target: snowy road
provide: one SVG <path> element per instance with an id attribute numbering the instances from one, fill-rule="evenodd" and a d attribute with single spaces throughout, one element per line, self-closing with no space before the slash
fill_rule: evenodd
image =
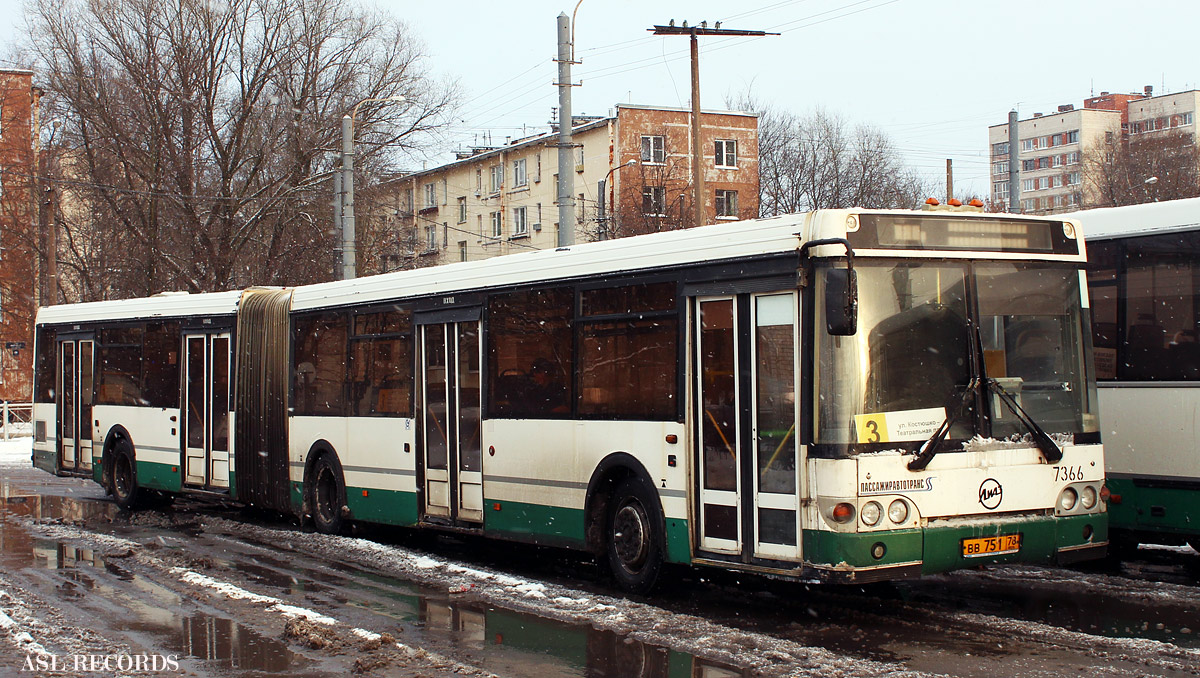
<path id="1" fill-rule="evenodd" d="M 1200 556 L 1189 550 L 1141 550 L 1136 561 L 1106 570 L 1000 567 L 867 588 L 816 588 L 702 572 L 679 572 L 677 582 L 652 598 L 632 600 L 616 595 L 580 556 L 501 543 L 429 537 L 398 530 L 372 530 L 366 537 L 329 537 L 299 530 L 285 522 L 249 518 L 235 508 L 180 501 L 173 510 L 120 513 L 92 481 L 54 477 L 29 468 L 28 440 L 0 444 L 0 676 L 35 674 L 78 676 L 164 674 L 330 676 L 353 672 L 384 676 L 822 676 L 935 675 L 980 676 L 1139 675 L 1200 676 Z"/>

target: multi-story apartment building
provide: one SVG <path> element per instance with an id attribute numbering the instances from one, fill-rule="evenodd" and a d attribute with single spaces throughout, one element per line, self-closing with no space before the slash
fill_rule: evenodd
<path id="1" fill-rule="evenodd" d="M 34 171 L 34 119 L 39 91 L 32 84 L 33 72 L 24 70 L 0 69 L 0 400 L 28 401 L 31 397 L 33 315 L 36 302 L 35 280 L 36 276 L 37 229 L 31 188 Z"/>
<path id="2" fill-rule="evenodd" d="M 554 248 L 558 242 L 558 140 L 556 132 L 518 140 L 498 147 L 471 149 L 452 163 L 406 175 L 385 183 L 369 201 L 368 228 L 376 236 L 390 234 L 379 261 L 364 261 L 364 271 L 388 270 L 486 258 L 531 249 Z M 689 110 L 621 104 L 610 117 L 575 118 L 573 130 L 575 221 L 570 225 L 578 242 L 679 228 L 692 224 L 691 184 L 692 170 L 690 114 Z M 757 117 L 744 112 L 701 112 L 706 222 L 752 218 L 758 214 L 758 170 Z M 598 194 L 598 182 L 606 180 L 604 195 Z M 606 206 L 602 219 L 600 201 Z"/>
<path id="3" fill-rule="evenodd" d="M 1105 92 L 1085 100 L 1082 110 L 1070 105 L 1059 106 L 1056 113 L 1044 115 L 1039 113 L 1018 122 L 1018 150 L 1011 154 L 1008 123 L 989 126 L 992 201 L 1010 210 L 1010 162 L 1019 162 L 1020 192 L 1020 211 L 1035 214 L 1046 214 L 1066 211 L 1093 204 L 1089 194 L 1090 188 L 1084 176 L 1084 161 L 1089 153 L 1111 145 L 1114 140 L 1139 140 L 1155 134 L 1185 133 L 1196 143 L 1195 117 L 1200 104 L 1200 90 L 1154 97 L 1152 87 L 1147 86 L 1142 93 L 1122 94 Z"/>

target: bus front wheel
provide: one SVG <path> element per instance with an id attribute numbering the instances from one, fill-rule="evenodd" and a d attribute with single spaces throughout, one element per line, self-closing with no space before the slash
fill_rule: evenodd
<path id="1" fill-rule="evenodd" d="M 345 491 L 338 465 L 327 454 L 318 459 L 312 471 L 309 502 L 314 525 L 318 532 L 325 534 L 339 534 L 344 526 L 342 508 L 345 503 Z"/>
<path id="2" fill-rule="evenodd" d="M 613 576 L 619 586 L 631 592 L 645 594 L 653 588 L 663 564 L 663 523 L 656 494 L 643 480 L 635 477 L 624 480 L 617 487 L 612 497 L 607 522 L 607 559 Z"/>
<path id="3" fill-rule="evenodd" d="M 116 505 L 125 510 L 136 510 L 139 506 L 139 493 L 136 478 L 136 469 L 132 447 L 127 440 L 121 439 L 116 442 L 112 450 L 113 458 L 111 473 L 111 489 Z"/>

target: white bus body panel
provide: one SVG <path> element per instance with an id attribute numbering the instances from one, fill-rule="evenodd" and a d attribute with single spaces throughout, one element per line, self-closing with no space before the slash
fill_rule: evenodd
<path id="1" fill-rule="evenodd" d="M 486 420 L 484 424 L 483 484 L 485 498 L 497 501 L 510 501 L 581 510 L 584 506 L 588 484 L 599 463 L 610 454 L 624 452 L 636 458 L 645 468 L 658 491 L 666 518 L 686 519 L 688 515 L 687 496 L 687 468 L 689 453 L 682 441 L 686 440 L 684 424 L 672 422 L 534 420 Z M 666 436 L 678 435 L 679 444 L 666 443 Z M 676 467 L 668 467 L 668 455 L 676 455 Z"/>
<path id="2" fill-rule="evenodd" d="M 297 416 L 290 418 L 290 477 L 293 482 L 302 482 L 309 451 L 317 441 L 324 440 L 334 449 L 342 466 L 345 486 L 409 492 L 416 492 L 415 455 L 415 427 L 412 419 L 387 417 L 357 417 L 353 418 Z"/>
<path id="3" fill-rule="evenodd" d="M 135 450 L 136 461 L 179 466 L 181 461 L 179 409 L 169 408 L 103 405 L 94 405 L 93 418 L 99 423 L 95 437 L 98 449 L 102 447 L 110 431 L 117 425 L 123 426 L 128 433 Z"/>

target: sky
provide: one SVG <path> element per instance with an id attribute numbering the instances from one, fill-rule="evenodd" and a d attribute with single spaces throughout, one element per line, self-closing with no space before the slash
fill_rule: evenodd
<path id="1" fill-rule="evenodd" d="M 777 32 L 780 36 L 700 38 L 701 105 L 706 109 L 725 109 L 726 99 L 749 90 L 757 100 L 802 116 L 818 106 L 855 124 L 869 124 L 887 133 L 908 164 L 942 185 L 947 157 L 953 161 L 956 195 L 988 194 L 987 126 L 1006 122 L 1008 111 L 1016 108 L 1024 119 L 1069 103 L 1081 108 L 1083 99 L 1098 92 L 1139 92 L 1148 84 L 1159 94 L 1198 88 L 1200 69 L 1193 50 L 1200 6 L 1195 0 L 1161 0 L 1148 12 L 1131 3 L 1106 0 L 771 0 L 662 2 L 649 0 L 522 0 L 515 2 L 464 0 L 450 5 L 412 0 L 379 0 L 374 4 L 402 19 L 423 43 L 430 73 L 459 82 L 464 101 L 430 165 L 451 157 L 453 150 L 492 143 L 545 131 L 556 105 L 556 16 L 575 13 L 574 114 L 605 115 L 618 103 L 690 107 L 688 39 L 682 36 L 653 36 L 647 29 L 656 24 L 723 21 L 722 27 Z M 21 19 L 0 26 L 0 40 L 11 42 L 21 34 Z M 0 0 L 2 14 L 19 18 L 21 0 Z"/>

